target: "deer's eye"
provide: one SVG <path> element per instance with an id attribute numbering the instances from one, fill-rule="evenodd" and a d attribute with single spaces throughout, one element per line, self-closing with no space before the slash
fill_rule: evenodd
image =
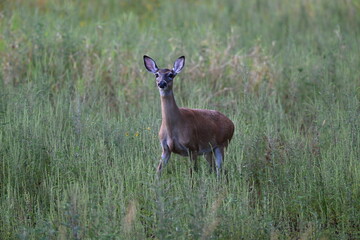
<path id="1" fill-rule="evenodd" d="M 170 73 L 168 76 L 169 78 L 173 78 L 174 76 L 174 74 Z"/>
<path id="2" fill-rule="evenodd" d="M 157 73 L 155 73 L 155 77 L 158 78 L 159 76 L 159 74 Z"/>

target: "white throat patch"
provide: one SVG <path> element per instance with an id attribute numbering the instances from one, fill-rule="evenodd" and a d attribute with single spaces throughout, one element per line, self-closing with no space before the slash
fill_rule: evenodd
<path id="1" fill-rule="evenodd" d="M 173 94 L 172 90 L 166 90 L 159 88 L 160 96 L 168 96 Z"/>

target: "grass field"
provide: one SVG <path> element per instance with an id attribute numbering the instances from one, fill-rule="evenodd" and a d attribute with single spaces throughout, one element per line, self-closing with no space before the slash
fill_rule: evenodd
<path id="1" fill-rule="evenodd" d="M 360 239 L 360 2 L 356 0 L 276 0 L 272 1 L 230 0 L 217 1 L 113 0 L 102 1 L 90 0 L 5 0 L 0 3 L 0 239 L 284 239 Z M 174 81 L 174 93 L 179 106 L 197 108 L 216 109 L 226 114 L 235 124 L 235 134 L 226 154 L 224 166 L 228 172 L 227 178 L 217 179 L 215 174 L 210 174 L 205 159 L 200 158 L 200 170 L 191 176 L 189 159 L 173 155 L 159 180 L 154 173 L 162 152 L 157 135 L 161 123 L 160 100 L 154 77 L 144 69 L 142 58 L 144 54 L 154 57 L 161 68 L 170 67 L 177 57 L 186 55 L 186 66 Z"/>

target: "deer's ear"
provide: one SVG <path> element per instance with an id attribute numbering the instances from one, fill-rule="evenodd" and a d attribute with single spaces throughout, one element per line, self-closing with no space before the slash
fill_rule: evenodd
<path id="1" fill-rule="evenodd" d="M 148 71 L 152 73 L 156 73 L 159 69 L 157 66 L 155 61 L 151 58 L 145 55 L 143 57 L 145 67 Z"/>
<path id="2" fill-rule="evenodd" d="M 182 56 L 180 57 L 174 62 L 174 66 L 173 69 L 176 74 L 178 74 L 183 68 L 185 64 L 185 58 L 186 57 Z"/>

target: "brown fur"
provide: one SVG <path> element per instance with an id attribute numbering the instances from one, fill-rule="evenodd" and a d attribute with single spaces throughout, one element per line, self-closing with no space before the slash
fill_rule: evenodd
<path id="1" fill-rule="evenodd" d="M 162 113 L 162 122 L 159 134 L 160 141 L 164 143 L 166 142 L 171 152 L 173 152 L 184 156 L 188 156 L 189 152 L 197 152 L 199 155 L 211 152 L 215 147 L 227 147 L 233 135 L 234 129 L 234 125 L 231 120 L 221 113 L 213 110 L 194 109 L 184 108 L 178 108 L 173 95 L 169 96 L 161 97 Z"/>

